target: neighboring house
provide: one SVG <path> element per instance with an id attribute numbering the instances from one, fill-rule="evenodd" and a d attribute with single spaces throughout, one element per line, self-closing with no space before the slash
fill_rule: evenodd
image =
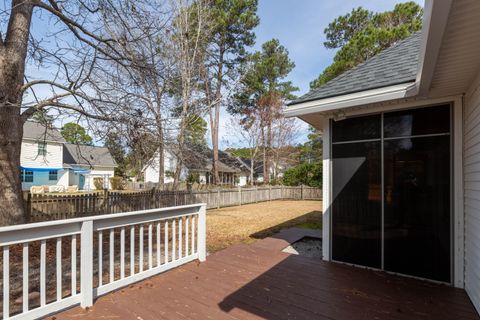
<path id="1" fill-rule="evenodd" d="M 70 185 L 78 185 L 81 190 L 92 190 L 96 189 L 94 183 L 94 178 L 103 178 L 104 188 L 110 188 L 109 179 L 114 176 L 114 170 L 117 165 L 107 147 L 101 147 L 85 145 L 69 144 L 65 143 L 64 146 L 64 153 L 63 157 L 64 167 L 68 168 Z"/>
<path id="2" fill-rule="evenodd" d="M 399 274 L 437 281 L 461 288 L 465 288 L 476 308 L 480 310 L 480 44 L 480 0 L 440 1 L 426 0 L 423 30 L 291 103 L 287 111 L 288 116 L 297 116 L 323 132 L 323 251 L 324 259 L 383 270 Z"/>
<path id="3" fill-rule="evenodd" d="M 190 174 L 199 174 L 199 179 L 201 184 L 209 184 L 213 183 L 212 171 L 213 167 L 212 150 L 206 147 L 190 145 L 186 151 L 185 158 L 180 175 L 180 181 L 186 181 Z M 247 184 L 248 170 L 241 161 L 225 152 L 219 151 L 219 172 L 221 184 L 228 185 L 234 185 L 243 186 Z M 165 174 L 164 183 L 173 183 L 173 174 L 176 170 L 177 158 L 174 152 L 174 146 L 167 146 L 164 151 L 164 162 Z M 159 179 L 159 155 L 158 152 L 147 163 L 143 170 L 145 182 L 158 183 Z"/>
<path id="4" fill-rule="evenodd" d="M 23 190 L 29 190 L 31 186 L 54 185 L 61 185 L 65 187 L 73 185 L 77 185 L 82 190 L 89 190 L 93 189 L 93 184 L 90 177 L 97 176 L 109 177 L 114 175 L 115 162 L 106 148 L 95 147 L 91 146 L 80 146 L 67 144 L 57 129 L 45 126 L 35 122 L 27 121 L 24 126 L 24 135 L 21 150 L 21 178 Z"/>
<path id="5" fill-rule="evenodd" d="M 22 189 L 27 190 L 32 186 L 41 185 L 55 185 L 60 184 L 68 187 L 68 171 L 63 168 L 63 146 L 65 142 L 59 131 L 52 128 L 48 128 L 38 123 L 27 121 L 24 126 L 24 131 L 21 149 L 21 173 Z"/>
<path id="6" fill-rule="evenodd" d="M 280 160 L 276 164 L 275 161 L 272 161 L 272 165 L 270 167 L 270 177 L 279 179 L 283 178 L 284 173 L 291 165 L 286 162 L 286 161 Z M 264 170 L 263 161 L 259 160 L 254 161 L 253 171 L 253 180 L 254 184 L 263 183 L 264 181 Z M 238 158 L 243 164 L 246 167 L 249 174 L 248 181 L 250 180 L 251 163 L 251 159 L 243 158 Z"/>

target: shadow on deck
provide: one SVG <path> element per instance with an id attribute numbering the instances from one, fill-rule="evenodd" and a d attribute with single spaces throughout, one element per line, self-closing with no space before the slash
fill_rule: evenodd
<path id="1" fill-rule="evenodd" d="M 237 245 L 211 255 L 204 264 L 191 263 L 102 297 L 88 310 L 74 308 L 57 315 L 55 319 L 97 319 L 102 318 L 135 319 L 291 319 L 480 319 L 464 291 L 446 286 L 333 263 L 324 262 L 320 260 L 282 253 L 282 249 L 305 236 L 317 236 L 321 232 L 302 229 L 290 229 L 250 245 Z"/>

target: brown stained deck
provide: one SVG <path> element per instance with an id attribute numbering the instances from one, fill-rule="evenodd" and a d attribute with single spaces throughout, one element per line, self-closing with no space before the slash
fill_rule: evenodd
<path id="1" fill-rule="evenodd" d="M 208 256 L 205 263 L 191 263 L 147 280 L 99 298 L 90 310 L 83 310 L 78 307 L 56 315 L 55 319 L 134 319 L 138 320 L 157 319 L 399 319 L 480 319 L 465 292 L 465 291 L 431 283 L 343 265 L 282 253 L 282 249 L 303 236 L 305 231 L 290 229 L 273 238 L 268 238 L 249 245 L 237 245 Z"/>

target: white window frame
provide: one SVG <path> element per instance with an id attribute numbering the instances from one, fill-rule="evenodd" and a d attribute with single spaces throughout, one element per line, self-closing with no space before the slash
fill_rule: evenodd
<path id="1" fill-rule="evenodd" d="M 47 142 L 43 141 L 38 141 L 37 144 L 37 155 L 45 157 L 47 154 Z"/>

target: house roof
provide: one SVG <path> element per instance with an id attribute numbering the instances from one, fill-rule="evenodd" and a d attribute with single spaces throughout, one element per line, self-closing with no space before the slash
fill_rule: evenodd
<path id="1" fill-rule="evenodd" d="M 60 131 L 55 128 L 46 126 L 37 122 L 29 121 L 25 121 L 23 128 L 23 138 L 27 139 L 40 140 L 53 141 L 61 143 L 64 143 L 65 141 L 60 132 Z"/>
<path id="2" fill-rule="evenodd" d="M 213 161 L 212 156 L 213 152 L 209 147 L 190 144 L 185 148 L 184 155 L 184 166 L 190 170 L 205 172 L 210 172 L 213 168 Z M 235 157 L 225 152 L 219 150 L 219 159 L 218 168 L 219 172 L 230 173 L 239 173 L 248 171 L 244 164 Z M 168 145 L 167 148 L 176 148 L 176 145 Z"/>
<path id="3" fill-rule="evenodd" d="M 99 147 L 95 146 L 83 145 L 71 144 L 65 143 L 64 146 L 63 163 L 70 165 L 80 165 L 93 167 L 94 166 L 98 166 L 113 167 L 117 166 L 115 161 L 106 147 Z"/>
<path id="4" fill-rule="evenodd" d="M 361 64 L 347 71 L 318 88 L 313 90 L 288 104 L 292 105 L 342 95 L 405 83 L 414 82 L 416 78 L 420 53 L 421 37 L 421 32 L 418 32 L 399 42 L 395 45 L 383 51 Z"/>

